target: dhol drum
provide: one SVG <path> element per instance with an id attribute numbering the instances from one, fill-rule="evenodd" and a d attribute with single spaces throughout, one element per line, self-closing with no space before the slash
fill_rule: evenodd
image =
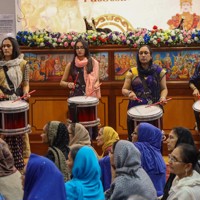
<path id="1" fill-rule="evenodd" d="M 70 124 L 71 122 L 75 123 L 76 122 L 80 123 L 86 127 L 93 127 L 98 125 L 100 121 L 97 117 L 97 106 L 99 103 L 99 99 L 95 97 L 87 96 L 89 97 L 83 96 L 76 96 L 68 99 L 69 118 L 68 122 L 69 120 Z"/>
<path id="2" fill-rule="evenodd" d="M 140 122 L 148 122 L 157 120 L 158 121 L 157 124 L 158 124 L 157 127 L 161 129 L 161 118 L 163 114 L 163 110 L 158 106 L 154 105 L 150 106 L 146 105 L 138 105 L 140 106 L 136 106 L 129 109 L 127 113 L 132 119 L 134 122 L 134 126 L 136 127 L 139 121 Z"/>
<path id="3" fill-rule="evenodd" d="M 0 133 L 6 135 L 16 135 L 20 134 L 29 133 L 30 131 L 30 125 L 28 125 L 27 114 L 27 112 L 29 108 L 29 104 L 25 101 L 19 100 L 21 101 L 12 102 L 14 101 L 1 101 L 0 104 Z"/>

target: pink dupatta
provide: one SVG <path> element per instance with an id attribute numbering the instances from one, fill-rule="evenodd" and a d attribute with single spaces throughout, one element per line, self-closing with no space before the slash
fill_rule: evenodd
<path id="1" fill-rule="evenodd" d="M 100 88 L 94 91 L 95 88 L 94 87 L 95 83 L 98 81 L 99 73 L 99 65 L 98 61 L 93 58 L 92 57 L 93 71 L 89 74 L 87 74 L 86 65 L 87 67 L 88 60 L 89 59 L 85 58 L 81 61 L 76 57 L 75 59 L 75 63 L 77 67 L 84 67 L 84 78 L 86 85 L 86 90 L 85 88 L 86 96 L 90 95 L 91 96 L 93 96 L 99 98 L 101 98 L 101 95 Z M 91 94 L 91 93 L 93 90 L 94 92 Z"/>

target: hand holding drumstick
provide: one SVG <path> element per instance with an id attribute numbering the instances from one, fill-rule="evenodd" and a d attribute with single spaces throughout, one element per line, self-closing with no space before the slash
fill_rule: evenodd
<path id="1" fill-rule="evenodd" d="M 95 86 L 93 91 L 88 95 L 86 95 L 86 97 L 91 96 L 94 92 L 100 88 L 100 85 L 103 83 L 100 83 Z"/>
<path id="2" fill-rule="evenodd" d="M 25 94 L 25 95 L 22 96 L 11 102 L 13 103 L 24 98 L 25 99 L 30 98 L 30 94 L 34 93 L 36 90 L 34 90 L 30 92 Z"/>
<path id="3" fill-rule="evenodd" d="M 130 100 L 137 100 L 138 102 L 142 102 L 142 100 L 138 98 L 134 92 L 133 91 L 129 91 L 129 92 L 128 96 Z"/>

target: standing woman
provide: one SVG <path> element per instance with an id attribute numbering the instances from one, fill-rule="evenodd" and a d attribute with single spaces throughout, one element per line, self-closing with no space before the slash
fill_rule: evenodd
<path id="1" fill-rule="evenodd" d="M 3 39 L 1 46 L 1 51 L 0 72 L 0 96 L 2 96 L 1 100 L 14 100 L 23 95 L 27 95 L 27 97 L 31 97 L 28 95 L 29 89 L 29 67 L 26 62 L 23 58 L 23 54 L 20 54 L 20 51 L 19 46 L 17 42 L 14 38 L 10 37 L 6 37 L 8 38 Z M 5 136 L 4 139 L 6 141 L 10 148 L 14 158 L 15 167 L 19 170 L 21 170 L 24 168 L 23 151 L 23 139 L 24 135 L 14 135 L 12 136 Z M 26 135 L 26 139 L 28 139 L 28 136 Z M 29 143 L 27 140 L 25 142 Z"/>
<path id="2" fill-rule="evenodd" d="M 75 44 L 74 49 L 74 57 L 71 63 L 70 63 L 66 66 L 65 71 L 61 80 L 60 83 L 61 86 L 70 89 L 70 97 L 75 96 L 82 96 L 87 95 L 94 96 L 98 98 L 100 98 L 101 97 L 99 84 L 99 64 L 97 60 L 90 56 L 89 48 L 88 44 L 85 40 L 81 39 L 78 39 Z M 69 75 L 70 77 L 71 75 L 72 80 L 68 82 Z M 92 94 L 90 93 L 94 91 Z"/>
<path id="3" fill-rule="evenodd" d="M 134 67 L 130 69 L 126 75 L 125 81 L 122 90 L 122 94 L 127 97 L 129 98 L 129 100 L 128 109 L 133 108 L 132 107 L 140 105 L 151 104 L 159 101 L 163 103 L 165 103 L 168 92 L 166 82 L 166 71 L 157 65 L 153 64 L 152 52 L 151 48 L 147 45 L 143 45 L 145 46 L 140 47 L 137 56 L 137 67 Z M 127 116 L 128 138 L 131 142 L 131 134 L 132 134 L 134 130 L 134 126 L 129 116 Z M 143 101 L 137 101 L 137 98 L 141 99 Z"/>

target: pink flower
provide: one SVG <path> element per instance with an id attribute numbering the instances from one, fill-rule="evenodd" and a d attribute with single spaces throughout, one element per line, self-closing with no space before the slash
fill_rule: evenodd
<path id="1" fill-rule="evenodd" d="M 71 41 L 71 43 L 72 48 L 75 44 L 74 40 L 72 43 Z"/>
<path id="2" fill-rule="evenodd" d="M 67 47 L 68 46 L 68 42 L 64 42 L 64 46 Z"/>
<path id="3" fill-rule="evenodd" d="M 134 49 L 135 48 L 138 46 L 135 42 L 133 45 Z"/>
<path id="4" fill-rule="evenodd" d="M 68 40 L 72 40 L 72 36 L 71 35 L 67 35 Z"/>

